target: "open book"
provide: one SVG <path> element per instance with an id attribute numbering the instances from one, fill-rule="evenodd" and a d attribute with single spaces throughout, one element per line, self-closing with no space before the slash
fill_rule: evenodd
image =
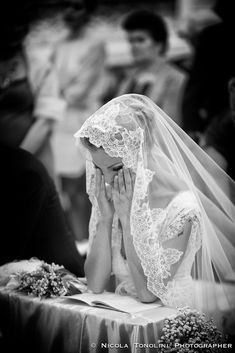
<path id="1" fill-rule="evenodd" d="M 148 310 L 163 306 L 159 300 L 157 302 L 146 304 L 147 303 L 142 303 L 138 300 L 129 296 L 123 296 L 113 293 L 109 292 L 105 292 L 100 294 L 88 293 L 76 294 L 71 296 L 67 296 L 63 298 L 73 299 L 78 301 L 83 302 L 91 306 L 114 310 L 131 314 Z"/>

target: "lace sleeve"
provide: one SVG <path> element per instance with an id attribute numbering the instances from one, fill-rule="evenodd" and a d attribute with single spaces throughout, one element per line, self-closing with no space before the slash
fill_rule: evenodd
<path id="1" fill-rule="evenodd" d="M 181 307 L 186 305 L 190 306 L 194 306 L 194 287 L 193 280 L 191 276 L 191 272 L 197 251 L 201 248 L 202 234 L 202 228 L 201 215 L 199 210 L 195 209 L 192 209 L 183 214 L 180 212 L 179 217 L 183 223 L 190 221 L 191 227 L 189 237 L 186 248 L 183 254 L 182 260 L 178 267 L 173 279 L 168 281 L 161 296 L 162 302 L 166 305 L 177 307 Z M 181 230 L 181 222 L 179 222 L 180 225 L 178 229 L 178 234 Z"/>
<path id="2" fill-rule="evenodd" d="M 191 292 L 189 287 L 191 286 L 192 279 L 190 275 L 196 252 L 197 252 L 201 245 L 201 220 L 199 208 L 194 205 L 184 207 L 180 206 L 176 208 L 173 203 L 171 208 L 167 211 L 166 219 L 159 238 L 161 240 L 156 247 L 154 256 L 150 257 L 143 264 L 144 271 L 147 276 L 147 288 L 160 299 L 165 305 L 176 306 L 186 305 L 186 303 L 190 304 L 191 300 L 190 295 Z M 189 236 L 185 251 L 182 251 L 176 248 L 164 248 L 164 242 L 175 238 L 183 234 L 187 221 L 190 221 L 191 225 Z M 172 280 L 171 269 L 172 265 L 177 263 L 181 258 L 181 261 Z"/>

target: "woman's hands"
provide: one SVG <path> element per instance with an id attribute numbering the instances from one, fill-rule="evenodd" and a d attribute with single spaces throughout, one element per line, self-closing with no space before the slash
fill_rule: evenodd
<path id="1" fill-rule="evenodd" d="M 135 181 L 135 176 L 133 172 L 129 169 L 124 167 L 119 170 L 117 175 L 114 177 L 114 181 L 112 191 L 112 199 L 110 194 L 111 190 L 106 189 L 104 177 L 100 169 L 96 168 L 96 176 L 95 195 L 98 202 L 99 207 L 101 214 L 102 219 L 105 221 L 111 221 L 113 218 L 114 210 L 115 210 L 120 220 L 123 228 L 129 225 L 130 217 L 130 213 L 132 201 L 134 185 Z"/>
<path id="2" fill-rule="evenodd" d="M 115 210 L 121 222 L 123 229 L 129 226 L 130 218 L 130 214 L 133 195 L 134 186 L 135 180 L 135 176 L 133 172 L 129 169 L 123 167 L 114 178 L 113 197 L 113 201 Z"/>
<path id="3" fill-rule="evenodd" d="M 113 220 L 114 209 L 113 205 L 112 200 L 108 197 L 105 185 L 104 175 L 101 173 L 100 169 L 96 168 L 95 170 L 96 176 L 95 181 L 96 179 L 95 190 L 95 195 L 98 202 L 99 207 L 101 214 L 101 218 L 105 221 L 109 222 Z"/>

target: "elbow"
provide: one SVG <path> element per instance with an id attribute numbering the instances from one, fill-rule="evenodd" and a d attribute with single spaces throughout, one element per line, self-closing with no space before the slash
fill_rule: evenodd
<path id="1" fill-rule="evenodd" d="M 88 261 L 86 258 L 84 265 L 84 270 L 85 276 L 87 279 L 89 272 L 89 268 Z"/>
<path id="2" fill-rule="evenodd" d="M 104 292 L 105 286 L 98 282 L 92 279 L 87 279 L 87 288 L 95 294 L 100 294 Z"/>
<path id="3" fill-rule="evenodd" d="M 106 288 L 107 284 L 110 280 L 111 272 L 111 266 L 105 266 L 105 265 L 102 261 L 98 261 L 96 257 L 92 256 L 88 256 L 85 262 L 84 267 L 85 274 L 87 281 L 87 285 L 88 289 L 92 291 L 94 293 L 99 294 L 103 292 Z"/>
<path id="4" fill-rule="evenodd" d="M 90 290 L 95 294 L 100 294 L 104 292 L 104 289 L 97 287 L 92 288 L 88 286 L 89 291 Z"/>
<path id="5" fill-rule="evenodd" d="M 157 299 L 157 297 L 155 295 L 148 291 L 148 292 L 147 291 L 139 293 L 138 298 L 139 296 L 139 300 L 143 303 L 147 303 L 146 304 L 155 302 Z"/>
<path id="6" fill-rule="evenodd" d="M 155 302 L 157 299 L 156 297 L 151 297 L 153 298 L 140 298 L 140 300 L 141 302 L 146 304 Z"/>

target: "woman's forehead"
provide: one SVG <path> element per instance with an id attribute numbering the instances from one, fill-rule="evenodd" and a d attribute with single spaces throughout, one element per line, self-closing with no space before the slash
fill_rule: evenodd
<path id="1" fill-rule="evenodd" d="M 99 149 L 95 151 L 90 151 L 92 158 L 93 162 L 98 166 L 101 166 L 108 167 L 115 164 L 122 162 L 122 158 L 118 157 L 112 157 L 107 154 L 103 149 Z"/>

